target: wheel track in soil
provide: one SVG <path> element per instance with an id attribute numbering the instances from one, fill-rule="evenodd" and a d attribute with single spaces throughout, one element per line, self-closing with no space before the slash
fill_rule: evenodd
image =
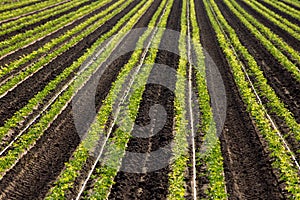
<path id="1" fill-rule="evenodd" d="M 289 33 L 273 23 L 252 8 L 241 0 L 236 0 L 236 1 L 247 13 L 251 15 L 255 18 L 261 23 L 265 26 L 269 28 L 272 32 L 276 34 L 280 37 L 290 46 L 297 51 L 300 52 L 300 41 L 295 38 L 289 34 Z"/>
<path id="2" fill-rule="evenodd" d="M 267 154 L 265 153 L 258 137 L 258 133 L 253 125 L 250 117 L 236 87 L 232 74 L 224 56 L 220 48 L 214 31 L 211 25 L 204 6 L 203 0 L 194 6 L 196 6 L 197 19 L 200 26 L 201 42 L 203 47 L 216 64 L 222 76 L 225 86 L 227 101 L 227 113 L 224 128 L 220 137 L 223 157 L 224 157 L 224 167 L 227 190 L 229 194 L 229 199 L 283 199 L 280 188 L 274 174 Z M 206 64 L 209 68 L 209 63 L 206 59 Z"/>
<path id="3" fill-rule="evenodd" d="M 278 62 L 274 59 L 272 59 L 272 56 L 259 42 L 247 29 L 239 20 L 233 13 L 231 13 L 226 5 L 222 3 L 218 3 L 221 9 L 222 14 L 224 15 L 228 22 L 235 30 L 239 38 L 242 43 L 248 50 L 250 54 L 254 57 L 258 64 L 262 69 L 267 80 L 269 85 L 273 88 L 278 96 L 285 104 L 289 110 L 294 116 L 296 121 L 300 124 L 300 84 L 295 80 L 293 78 L 290 73 L 283 69 Z M 271 114 L 271 116 L 275 121 L 278 126 L 279 130 L 286 135 L 289 135 L 289 129 L 284 121 L 275 114 Z M 300 143 L 296 141 L 292 136 L 286 138 L 292 151 L 295 152 L 298 163 L 300 159 L 300 154 L 296 153 L 299 148 Z M 263 102 L 266 103 L 269 101 L 262 97 Z"/>
<path id="4" fill-rule="evenodd" d="M 40 91 L 52 80 L 59 74 L 67 67 L 71 65 L 75 60 L 82 56 L 86 49 L 90 47 L 96 40 L 99 36 L 110 30 L 116 21 L 122 17 L 122 13 L 118 13 L 118 14 L 104 24 L 88 36 L 72 47 L 57 57 L 32 76 L 19 85 L 6 95 L 0 99 L 0 103 L 1 107 L 0 112 L 0 126 L 3 126 L 4 122 L 8 119 L 13 116 L 13 114 L 26 105 L 30 99 Z M 128 10 L 131 8 L 133 4 L 131 4 L 125 9 Z M 66 81 L 73 77 L 71 76 L 66 80 Z"/>
<path id="5" fill-rule="evenodd" d="M 77 135 L 72 113 L 72 106 L 68 105 L 67 107 L 58 117 L 45 132 L 43 136 L 39 139 L 37 143 L 16 165 L 13 169 L 9 171 L 1 181 L 0 184 L 2 195 L 13 196 L 17 199 L 22 199 L 26 198 L 35 199 L 42 199 L 50 188 L 50 186 L 64 167 L 64 163 L 68 161 L 73 152 L 80 141 L 78 134 Z M 102 101 L 108 93 L 112 83 L 115 80 L 120 69 L 129 59 L 131 54 L 128 54 L 116 60 L 112 64 L 104 74 L 106 78 L 101 80 L 97 88 L 96 103 L 96 108 L 99 109 Z M 147 17 L 150 15 L 145 15 L 146 17 L 142 16 L 135 28 L 146 26 Z M 127 8 L 121 12 L 126 13 Z M 83 93 L 89 93 L 87 91 Z M 136 6 L 137 1 L 135 3 Z"/>
<path id="6" fill-rule="evenodd" d="M 148 84 L 145 89 L 135 123 L 138 125 L 143 126 L 149 123 L 149 108 L 155 104 L 163 105 L 167 113 L 167 120 L 163 129 L 153 136 L 148 138 L 140 138 L 134 137 L 130 139 L 126 150 L 127 152 L 144 153 L 149 153 L 167 145 L 172 141 L 173 137 L 172 130 L 173 132 L 174 108 L 174 94 L 166 88 L 160 85 Z M 112 188 L 109 199 L 122 199 L 126 198 L 133 199 L 166 199 L 168 184 L 168 174 L 170 171 L 169 166 L 166 166 L 161 169 L 152 172 L 140 173 L 131 173 L 120 171 L 116 175 L 115 180 L 116 184 Z M 175 0 L 172 7 L 168 20 L 166 28 L 171 30 L 180 31 L 180 15 L 179 15 L 181 8 L 181 1 Z M 159 50 L 155 63 L 168 65 L 170 67 L 176 70 L 178 65 L 179 56 L 166 51 Z M 170 80 L 170 77 L 165 77 L 168 73 L 156 72 L 152 70 L 149 78 L 153 76 L 157 80 L 162 80 L 159 78 Z M 175 41 L 169 41 L 163 35 L 164 44 L 159 45 L 174 45 L 174 42 L 178 43 L 179 38 Z M 132 165 L 132 159 L 129 155 L 129 160 L 123 160 L 121 165 L 127 164 Z M 169 85 L 175 85 L 176 77 L 173 77 L 174 82 L 170 82 Z M 150 154 L 149 155 L 148 161 L 152 162 L 154 161 Z M 150 166 L 152 163 L 145 163 L 145 166 Z M 171 158 L 164 158 L 164 160 L 168 160 Z"/>
<path id="7" fill-rule="evenodd" d="M 44 36 L 33 42 L 3 56 L 0 60 L 0 66 L 2 66 L 18 59 L 22 56 L 30 53 L 36 50 L 42 46 L 49 42 L 54 38 L 58 37 L 62 35 L 69 30 L 73 28 L 77 25 L 79 24 L 110 6 L 112 4 L 116 2 L 116 0 L 113 0 L 113 1 L 90 13 L 82 17 L 71 22 L 63 27 L 60 28 L 56 30 L 51 33 Z M 54 19 L 58 18 L 64 15 L 79 9 L 79 8 L 95 2 L 97 0 L 91 0 L 80 5 L 63 12 L 55 16 L 53 16 L 53 20 Z M 49 19 L 42 23 L 40 22 L 44 20 L 39 21 L 37 25 L 27 29 L 29 30 L 34 28 L 52 19 Z M 29 64 L 33 62 L 38 58 L 46 54 L 42 54 L 31 61 L 26 63 L 24 66 Z M 33 25 L 29 25 L 29 26 L 22 28 L 20 31 L 24 32 L 28 30 L 21 31 Z M 24 68 L 22 67 L 19 68 L 12 71 L 14 72 L 19 71 Z M 12 36 L 8 35 L 6 39 Z M 20 30 L 17 30 L 17 33 L 19 33 Z M 0 80 L 3 80 L 2 76 Z M 51 48 L 54 49 L 55 47 Z M 1 38 L 0 41 L 2 41 Z M 0 38 L 2 37 L 1 35 Z"/>
<path id="8" fill-rule="evenodd" d="M 285 18 L 289 21 L 299 26 L 300 26 L 300 21 L 297 19 L 296 19 L 290 15 L 276 8 L 271 5 L 270 5 L 262 0 L 259 0 L 257 1 L 266 7 L 270 10 L 283 17 L 284 18 Z"/>

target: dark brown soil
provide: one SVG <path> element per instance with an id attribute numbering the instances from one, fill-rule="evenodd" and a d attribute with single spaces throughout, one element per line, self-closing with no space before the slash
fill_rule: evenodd
<path id="1" fill-rule="evenodd" d="M 131 156 L 126 156 L 122 163 L 122 167 L 127 168 L 133 165 L 140 160 L 145 167 L 155 164 L 152 162 L 160 163 L 160 160 L 168 160 L 171 158 L 167 155 L 160 155 L 165 157 L 154 158 L 151 152 L 163 147 L 169 144 L 173 137 L 172 134 L 174 111 L 172 103 L 174 99 L 174 94 L 166 88 L 164 88 L 160 85 L 156 85 L 148 84 L 143 95 L 143 99 L 138 117 L 136 120 L 136 124 L 143 126 L 149 124 L 149 108 L 155 104 L 163 105 L 168 115 L 166 123 L 162 129 L 154 136 L 146 139 L 140 138 L 134 138 L 130 139 L 127 150 L 127 152 L 141 153 L 145 155 L 145 161 Z M 121 171 L 120 170 L 115 178 L 116 183 L 113 187 L 110 194 L 109 199 L 165 199 L 167 194 L 169 166 L 167 165 L 157 170 L 144 173 L 132 173 Z M 152 73 L 152 75 L 157 76 L 163 73 L 157 74 Z"/>
<path id="2" fill-rule="evenodd" d="M 149 116 L 149 109 L 155 104 L 159 104 L 163 106 L 167 114 L 167 118 L 164 127 L 156 134 L 148 138 L 143 138 L 135 137 L 131 138 L 128 144 L 127 152 L 123 160 L 121 170 L 135 165 L 134 163 L 139 161 L 140 159 L 131 156 L 127 156 L 128 152 L 141 153 L 145 154 L 145 160 L 142 160 L 143 166 L 149 169 L 151 165 L 155 165 L 155 163 L 159 163 L 163 160 L 167 162 L 170 158 L 171 154 L 163 154 L 164 157 L 157 158 L 151 153 L 170 144 L 173 138 L 172 132 L 173 128 L 174 110 L 174 93 L 164 86 L 155 84 L 148 84 L 143 94 L 143 98 L 140 104 L 139 112 L 136 121 L 136 125 L 143 126 L 149 125 L 151 120 Z M 168 192 L 168 174 L 170 170 L 169 166 L 163 166 L 157 170 L 141 173 L 131 173 L 120 170 L 114 180 L 116 182 L 111 191 L 109 199 L 166 199 Z M 167 24 L 167 28 L 180 31 L 180 19 L 181 5 L 180 1 L 175 0 Z M 159 50 L 157 58 L 155 63 L 164 64 L 172 68 L 176 69 L 178 64 L 179 56 L 166 51 Z M 153 77 L 157 80 L 165 79 L 169 80 L 169 85 L 175 85 L 176 81 L 176 77 L 171 77 L 169 73 L 158 70 L 153 70 L 149 78 Z M 169 41 L 163 35 L 164 39 L 162 41 L 179 43 L 176 41 Z M 135 125 L 133 132 L 136 128 Z M 155 126 L 158 124 L 152 124 Z"/>
<path id="3" fill-rule="evenodd" d="M 223 79 L 225 85 L 227 102 L 227 113 L 224 128 L 220 137 L 222 149 L 222 153 L 224 158 L 224 165 L 226 184 L 227 190 L 229 194 L 229 199 L 283 199 L 280 188 L 274 174 L 273 174 L 268 155 L 265 153 L 256 131 L 248 114 L 245 106 L 239 94 L 237 86 L 234 84 L 234 80 L 230 69 L 219 46 L 213 29 L 206 14 L 205 8 L 203 2 L 199 0 L 199 4 L 196 4 L 197 16 L 198 23 L 200 24 L 201 36 L 201 42 L 204 48 L 212 58 L 218 67 Z"/>

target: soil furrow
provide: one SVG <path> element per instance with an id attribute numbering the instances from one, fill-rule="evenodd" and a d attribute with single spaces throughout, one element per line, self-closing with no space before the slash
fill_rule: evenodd
<path id="1" fill-rule="evenodd" d="M 155 126 L 159 126 L 159 122 L 156 124 L 150 124 L 151 120 L 155 123 L 155 119 L 149 119 L 153 113 L 149 113 L 151 107 L 157 104 L 162 105 L 167 114 L 165 123 L 162 129 L 158 131 L 155 135 L 147 138 L 134 137 L 130 139 L 126 150 L 127 152 L 123 160 L 121 169 L 115 178 L 116 183 L 113 187 L 110 194 L 109 199 L 166 199 L 168 188 L 168 174 L 170 171 L 169 165 L 162 165 L 165 163 L 169 163 L 170 157 L 170 149 L 168 146 L 171 142 L 173 137 L 174 107 L 174 91 L 171 91 L 164 86 L 157 84 L 147 84 L 143 95 L 138 114 L 135 122 L 139 127 L 142 126 L 152 125 L 154 130 L 156 130 Z M 182 3 L 178 0 L 175 0 L 167 23 L 167 28 L 177 31 L 180 31 L 180 15 Z M 159 50 L 155 63 L 166 65 L 176 70 L 178 65 L 179 56 L 166 51 Z M 152 80 L 168 80 L 169 88 L 174 88 L 176 81 L 176 76 L 164 71 L 155 68 L 151 72 L 149 79 Z M 130 155 L 129 152 L 137 153 L 143 157 L 145 157 L 144 164 L 136 163 L 137 169 L 137 173 L 134 173 L 122 170 L 135 165 L 135 162 L 141 159 Z M 170 41 L 164 35 L 160 46 L 167 45 L 178 46 L 178 39 Z M 169 153 L 164 152 L 157 157 L 157 154 L 151 152 L 157 152 L 162 148 L 167 148 Z M 156 116 L 163 112 L 158 108 Z M 141 167 L 145 167 L 148 171 L 141 171 Z M 135 125 L 133 132 L 137 130 Z"/>
<path id="2" fill-rule="evenodd" d="M 226 92 L 227 104 L 227 113 L 224 128 L 220 137 L 222 149 L 222 153 L 224 158 L 224 166 L 227 190 L 229 194 L 229 199 L 283 199 L 280 188 L 274 174 L 267 154 L 266 154 L 258 137 L 257 132 L 246 110 L 246 108 L 239 94 L 238 89 L 235 84 L 230 68 L 218 44 L 217 39 L 206 12 L 203 2 L 201 1 L 196 6 L 198 23 L 200 24 L 201 36 L 201 42 L 203 47 L 216 64 L 222 76 Z M 209 63 L 206 59 L 206 66 L 209 67 Z"/>
<path id="3" fill-rule="evenodd" d="M 91 46 L 101 35 L 110 30 L 119 19 L 135 5 L 131 3 L 123 12 L 119 13 L 114 17 L 78 43 L 56 58 L 31 77 L 18 86 L 4 97 L 0 99 L 0 106 L 1 104 L 0 115 L 1 117 L 0 126 L 4 125 L 5 120 L 11 117 L 14 113 L 27 104 L 29 100 L 36 94 L 40 91 L 52 80 L 67 67 L 71 65 L 77 59 L 84 54 L 85 50 Z"/>
<path id="4" fill-rule="evenodd" d="M 254 57 L 258 64 L 263 69 L 264 75 L 267 79 L 269 85 L 273 88 L 280 99 L 286 104 L 288 108 L 294 115 L 297 122 L 300 123 L 300 85 L 298 81 L 285 69 L 281 65 L 267 50 L 248 30 L 239 20 L 234 14 L 230 12 L 229 8 L 222 2 L 218 0 L 218 4 L 222 13 L 225 17 L 230 25 L 236 32 L 239 38 L 242 43 L 248 50 L 250 54 Z"/>
<path id="5" fill-rule="evenodd" d="M 295 38 L 292 36 L 285 30 L 276 25 L 272 22 L 256 11 L 244 2 L 241 0 L 236 0 L 236 1 L 246 12 L 254 17 L 261 23 L 267 27 L 274 33 L 276 34 L 284 40 L 287 44 L 293 48 L 298 51 L 300 51 L 300 41 Z"/>
<path id="6" fill-rule="evenodd" d="M 14 168 L 7 173 L 0 183 L 1 192 L 7 197 L 14 197 L 14 199 L 42 199 L 46 194 L 64 166 L 64 163 L 68 161 L 73 152 L 80 142 L 80 138 L 76 129 L 72 112 L 72 107 L 75 105 L 81 105 L 80 101 L 86 101 L 88 97 L 93 98 L 90 94 L 89 88 L 84 87 L 75 98 L 77 103 L 68 106 L 66 110 L 51 124 L 50 128 L 46 130 L 42 137 L 38 140 L 36 145 L 18 162 Z M 127 62 L 131 55 L 130 52 L 114 61 L 107 69 L 104 73 L 102 78 L 99 83 L 96 83 L 97 89 L 95 100 L 95 105 L 97 111 L 102 104 L 102 102 L 108 93 L 112 84 L 115 80 L 120 69 Z M 147 16 L 143 16 L 135 27 L 145 27 L 149 18 L 149 12 Z M 90 118 L 86 119 L 85 123 L 89 126 L 95 116 L 90 115 Z M 71 199 L 76 194 L 68 194 L 68 199 Z M 128 9 L 124 9 L 122 13 L 128 12 Z M 135 1 L 132 5 L 136 5 L 139 1 Z M 86 110 L 82 110 L 82 113 L 87 112 Z M 123 49 L 127 47 L 119 47 Z M 97 73 L 93 76 L 97 77 Z M 135 44 L 136 41 L 131 41 Z M 92 78 L 91 80 L 96 80 Z"/>

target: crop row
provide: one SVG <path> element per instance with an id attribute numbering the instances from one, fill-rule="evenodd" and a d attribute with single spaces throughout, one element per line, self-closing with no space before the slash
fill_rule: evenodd
<path id="1" fill-rule="evenodd" d="M 288 20 L 272 11 L 260 3 L 256 1 L 245 1 L 246 3 L 259 13 L 281 28 L 286 31 L 291 35 L 297 39 L 300 40 L 300 28 L 298 25 L 294 24 Z"/>
<path id="2" fill-rule="evenodd" d="M 75 34 L 85 28 L 81 33 L 76 35 L 70 39 L 67 43 L 61 46 L 54 51 L 48 54 L 37 62 L 32 64 L 24 70 L 17 74 L 13 76 L 3 84 L 0 88 L 0 95 L 4 95 L 11 90 L 38 71 L 42 69 L 44 65 L 52 61 L 58 56 L 76 44 L 80 41 L 85 37 L 92 33 L 114 16 L 132 2 L 132 0 L 126 2 L 121 6 L 120 5 L 125 1 L 123 0 L 118 2 L 117 2 L 111 6 L 107 9 L 90 18 L 86 21 L 80 24 L 73 29 L 69 30 L 63 35 L 54 39 L 39 50 L 43 51 L 41 52 L 46 52 L 50 50 L 56 44 L 61 42 Z M 108 3 L 105 1 L 103 1 L 103 4 Z M 115 9 L 119 5 L 121 7 Z M 109 12 L 113 10 L 116 9 L 112 12 Z M 37 52 L 32 52 L 35 53 Z"/>
<path id="3" fill-rule="evenodd" d="M 41 12 L 27 16 L 18 18 L 18 19 L 5 23 L 1 23 L 0 32 L 0 36 L 4 35 L 23 28 L 38 22 L 42 20 L 66 11 L 83 3 L 85 3 L 82 1 L 73 1 L 69 2 L 66 2 L 60 3 L 53 7 L 54 8 L 47 9 Z"/>
<path id="4" fill-rule="evenodd" d="M 4 12 L 0 18 L 0 22 L 5 22 L 17 19 L 23 16 L 27 16 L 37 12 L 40 10 L 42 11 L 52 7 L 60 4 L 61 2 L 57 0 L 53 0 L 49 1 L 45 1 L 37 4 L 35 4 L 31 7 L 27 7 L 18 9 L 16 9 L 12 12 L 13 11 Z M 65 3 L 64 1 L 63 3 Z"/>
<path id="5" fill-rule="evenodd" d="M 217 38 L 231 68 L 234 78 L 244 102 L 245 102 L 248 111 L 252 117 L 259 131 L 267 142 L 270 151 L 270 155 L 273 159 L 272 166 L 280 171 L 280 180 L 285 182 L 286 186 L 285 188 L 289 193 L 291 198 L 299 198 L 300 191 L 298 171 L 292 159 L 293 155 L 283 144 L 283 138 L 278 134 L 278 130 L 274 129 L 271 124 L 270 120 L 267 116 L 266 110 L 262 104 L 258 101 L 255 95 L 255 91 L 252 90 L 251 83 L 245 76 L 247 75 L 243 69 L 243 64 L 239 60 L 232 45 L 230 41 L 228 41 L 227 36 L 223 30 L 221 24 L 229 26 L 214 1 L 210 0 L 211 1 L 205 1 L 205 6 L 209 17 L 214 29 L 217 34 Z M 234 36 L 233 30 L 230 34 Z"/>
<path id="6" fill-rule="evenodd" d="M 11 148 L 7 152 L 5 156 L 1 157 L 1 161 L 3 164 L 0 170 L 2 178 L 5 171 L 9 170 L 27 150 L 31 148 L 42 135 L 43 133 L 48 127 L 57 117 L 67 105 L 70 100 L 70 98 L 74 95 L 74 91 L 79 88 L 78 81 L 69 86 L 67 90 L 60 96 L 58 98 L 51 106 L 50 110 L 40 118 L 39 122 L 33 125 L 26 133 L 22 135 L 13 143 Z M 104 22 L 110 19 L 111 15 L 115 15 L 123 10 L 122 6 L 102 18 Z M 102 42 L 109 37 L 116 31 L 117 27 L 112 29 L 101 37 L 98 42 Z M 77 78 L 83 81 L 84 77 L 88 76 L 92 69 L 88 69 Z M 75 65 L 79 67 L 81 63 L 74 62 L 72 66 L 74 66 L 68 69 L 76 69 Z M 102 24 L 95 24 L 95 26 L 98 26 Z M 128 15 L 125 19 L 129 19 Z M 128 4 L 131 2 L 129 0 Z M 124 21 L 121 22 L 124 23 Z"/>
<path id="7" fill-rule="evenodd" d="M 281 11 L 284 12 L 289 15 L 296 19 L 300 20 L 300 11 L 297 10 L 293 8 L 282 2 L 274 0 L 265 0 L 265 2 Z"/>
<path id="8" fill-rule="evenodd" d="M 95 123 L 92 124 L 85 138 L 79 145 L 73 154 L 72 158 L 69 161 L 56 182 L 54 187 L 51 190 L 47 198 L 64 197 L 66 192 L 72 187 L 76 178 L 86 162 L 90 154 L 89 150 L 93 149 L 101 137 L 105 137 L 104 130 L 103 129 L 106 123 L 113 108 L 113 104 L 117 99 L 123 83 L 125 82 L 126 76 L 130 71 L 132 66 L 130 62 L 128 63 L 120 73 L 116 82 L 113 84 L 109 94 L 104 101 L 102 106 L 95 120 Z M 113 50 L 113 47 L 118 45 L 119 42 L 125 35 L 134 25 L 145 11 L 149 8 L 153 1 L 148 1 L 146 4 L 145 1 L 141 1 L 138 5 L 125 16 L 127 19 L 131 17 L 131 19 L 119 32 L 113 39 L 109 47 L 103 54 L 106 55 L 103 60 L 103 56 L 99 57 L 89 68 L 97 68 Z M 141 50 L 135 52 L 139 54 L 132 57 L 131 62 L 136 62 Z M 123 18 L 119 23 L 119 26 L 125 22 Z M 85 77 L 87 78 L 81 80 L 87 79 L 90 77 Z M 105 186 L 103 189 L 107 189 Z M 144 4 L 143 8 L 141 6 Z M 102 190 L 98 191 L 101 192 Z"/>
<path id="9" fill-rule="evenodd" d="M 192 42 L 196 56 L 196 62 L 195 69 L 197 88 L 199 96 L 198 98 L 199 102 L 199 106 L 201 114 L 200 119 L 201 122 L 200 127 L 201 132 L 204 134 L 203 143 L 209 147 L 206 152 L 204 156 L 199 152 L 197 156 L 197 160 L 201 160 L 203 157 L 203 162 L 206 166 L 207 172 L 206 176 L 208 177 L 209 183 L 207 190 L 205 192 L 208 196 L 208 198 L 215 199 L 227 199 L 227 193 L 225 183 L 225 179 L 223 165 L 223 159 L 220 142 L 217 136 L 216 125 L 213 115 L 212 109 L 210 103 L 210 96 L 208 91 L 206 78 L 205 59 L 204 55 L 200 41 L 200 32 L 199 27 L 197 23 L 195 5 L 194 1 L 191 1 L 190 8 L 191 12 L 192 36 Z"/>
<path id="10" fill-rule="evenodd" d="M 210 99 L 206 84 L 205 67 L 204 57 L 200 43 L 200 38 L 198 25 L 196 19 L 195 8 L 193 0 L 189 5 L 185 0 L 182 7 L 181 20 L 181 35 L 179 45 L 180 57 L 177 80 L 175 94 L 176 94 L 175 103 L 176 118 L 175 119 L 175 132 L 172 163 L 171 167 L 172 171 L 169 175 L 169 199 L 185 199 L 186 190 L 185 173 L 189 156 L 187 149 L 188 147 L 187 137 L 190 133 L 185 130 L 187 130 L 186 109 L 186 95 L 185 93 L 187 85 L 183 77 L 187 77 L 186 68 L 187 65 L 191 65 L 188 61 L 188 55 L 186 43 L 186 36 L 189 31 L 189 20 L 191 20 L 192 30 L 192 44 L 197 56 L 196 64 L 195 68 L 197 88 L 199 96 L 199 104 L 200 112 L 203 114 L 200 118 L 201 123 L 200 128 L 204 136 L 202 145 L 208 145 L 207 151 L 203 154 L 203 152 L 196 152 L 197 165 L 205 164 L 207 168 L 207 174 L 200 174 L 196 173 L 196 176 L 206 176 L 209 180 L 209 184 L 205 191 L 208 198 L 217 199 L 226 199 L 227 197 L 225 186 L 225 179 L 223 169 L 223 161 L 219 141 L 217 137 L 216 129 L 210 104 Z M 190 19 L 187 15 L 191 9 Z M 193 195 L 197 199 L 197 193 Z M 201 137 L 196 135 L 193 137 Z M 189 71 L 190 76 L 191 71 Z"/>
<path id="11" fill-rule="evenodd" d="M 185 173 L 188 166 L 189 153 L 188 148 L 189 144 L 187 138 L 190 133 L 188 131 L 188 121 L 186 118 L 187 114 L 186 107 L 186 90 L 187 86 L 186 79 L 187 75 L 186 72 L 186 68 L 188 63 L 187 58 L 186 38 L 187 32 L 187 4 L 184 0 L 182 4 L 181 21 L 181 31 L 179 41 L 179 49 L 180 57 L 177 72 L 177 80 L 175 88 L 175 101 L 174 99 L 175 115 L 174 136 L 172 149 L 173 155 L 171 159 L 171 171 L 169 174 L 169 190 L 168 199 L 184 199 L 186 190 L 186 181 L 185 181 L 187 174 Z"/>
<path id="12" fill-rule="evenodd" d="M 296 64 L 300 64 L 300 57 L 299 53 L 292 48 L 279 37 L 270 30 L 260 23 L 252 16 L 243 9 L 234 1 L 227 1 L 227 5 L 229 8 L 241 21 L 251 32 L 265 47 L 281 64 L 284 67 L 290 72 L 292 73 L 296 80 L 300 81 L 300 71 Z M 288 52 L 293 59 L 291 60 L 286 56 L 285 56 L 283 52 Z"/>

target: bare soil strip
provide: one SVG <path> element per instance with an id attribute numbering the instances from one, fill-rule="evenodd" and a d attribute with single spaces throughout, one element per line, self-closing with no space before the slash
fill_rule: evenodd
<path id="1" fill-rule="evenodd" d="M 222 76 L 225 85 L 227 101 L 227 114 L 224 128 L 220 138 L 222 147 L 222 151 L 224 159 L 224 165 L 226 184 L 229 195 L 229 199 L 284 199 L 281 193 L 281 190 L 272 169 L 268 156 L 264 151 L 257 134 L 258 133 L 253 125 L 239 94 L 229 67 L 219 46 L 213 29 L 206 14 L 205 8 L 203 2 L 199 0 L 199 4 L 196 4 L 197 16 L 198 23 L 200 24 L 201 36 L 201 42 L 203 47 L 212 58 L 217 66 Z M 206 66 L 209 67 L 209 61 Z"/>
<path id="2" fill-rule="evenodd" d="M 173 132 L 174 108 L 174 93 L 168 89 L 161 85 L 152 84 L 148 84 L 143 94 L 143 98 L 140 104 L 139 112 L 135 123 L 140 126 L 144 126 L 150 123 L 149 112 L 150 108 L 155 104 L 159 104 L 163 106 L 167 114 L 167 119 L 165 125 L 158 133 L 151 137 L 147 138 L 141 138 L 135 137 L 131 138 L 128 144 L 127 152 L 141 153 L 148 154 L 148 158 L 144 162 L 145 167 L 156 164 L 154 162 L 161 163 L 160 160 L 155 161 L 155 159 L 169 160 L 169 157 L 161 158 L 154 158 L 151 152 L 155 151 L 167 145 L 172 141 L 173 137 L 172 130 Z M 166 199 L 168 191 L 168 174 L 170 170 L 169 166 L 163 166 L 162 168 L 155 171 L 140 173 L 130 173 L 122 171 L 119 171 L 114 181 L 116 182 L 111 191 L 109 199 Z M 175 0 L 168 20 L 167 27 L 169 29 L 180 31 L 180 15 L 182 3 L 178 0 Z M 177 69 L 179 57 L 169 52 L 159 50 L 156 60 L 156 63 L 167 65 L 173 69 Z M 169 84 L 175 86 L 176 81 L 176 77 L 167 77 L 170 76 L 167 72 L 153 70 L 148 78 L 155 77 L 155 80 L 159 80 L 163 79 L 170 80 Z M 161 45 L 169 45 L 172 43 L 178 46 L 178 40 L 174 41 L 169 41 L 164 35 L 163 37 Z M 134 158 L 128 157 L 131 159 L 123 159 L 122 166 L 127 165 L 131 166 L 136 161 Z"/>

